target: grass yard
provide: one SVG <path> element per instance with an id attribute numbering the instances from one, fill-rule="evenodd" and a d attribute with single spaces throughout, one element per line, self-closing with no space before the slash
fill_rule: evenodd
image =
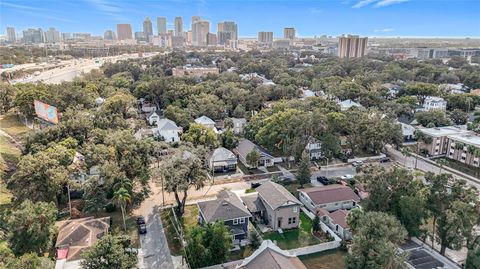
<path id="1" fill-rule="evenodd" d="M 308 269 L 341 269 L 345 268 L 345 264 L 344 257 L 346 256 L 347 252 L 340 250 L 331 250 L 327 251 L 308 255 L 298 257 L 301 258 L 300 259 Z"/>
<path id="2" fill-rule="evenodd" d="M 198 225 L 198 206 L 196 205 L 187 205 L 189 206 L 185 206 L 185 211 L 182 220 L 181 220 L 185 231 L 190 228 L 194 227 Z"/>
<path id="3" fill-rule="evenodd" d="M 165 235 L 167 239 L 168 246 L 172 255 L 177 256 L 183 255 L 182 249 L 182 245 L 180 240 L 173 225 L 173 218 L 172 214 L 173 214 L 171 209 L 162 209 L 161 211 L 160 209 L 160 214 L 165 233 Z"/>
<path id="4" fill-rule="evenodd" d="M 26 126 L 21 123 L 17 121 L 17 116 L 13 113 L 9 113 L 4 115 L 0 115 L 0 128 L 7 133 L 17 139 L 20 139 L 30 131 Z"/>
<path id="5" fill-rule="evenodd" d="M 471 166 L 452 159 L 446 158 L 441 158 L 441 159 L 446 161 L 446 166 L 450 167 L 454 169 L 462 172 L 477 178 L 480 178 L 480 168 Z M 435 159 L 438 160 L 440 159 Z"/>
<path id="6" fill-rule="evenodd" d="M 300 214 L 300 225 L 298 229 L 288 230 L 284 231 L 284 233 L 280 234 L 276 231 L 269 232 L 262 235 L 263 240 L 268 239 L 276 242 L 279 247 L 284 250 L 293 249 L 306 246 L 318 244 L 327 241 L 327 239 L 320 239 L 311 234 L 312 226 L 312 220 L 302 212 Z"/>
<path id="7" fill-rule="evenodd" d="M 284 185 L 283 185 L 291 194 L 297 198 L 298 198 L 298 189 L 300 189 L 300 184 L 296 183 L 290 183 L 292 184 Z M 309 183 L 303 185 L 303 188 L 307 188 L 314 187 Z"/>

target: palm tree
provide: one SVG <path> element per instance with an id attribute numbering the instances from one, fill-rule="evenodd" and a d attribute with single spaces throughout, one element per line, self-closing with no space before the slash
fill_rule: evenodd
<path id="1" fill-rule="evenodd" d="M 439 174 L 442 174 L 442 170 L 443 166 L 447 164 L 447 161 L 444 159 L 440 159 L 436 161 L 438 165 L 439 164 L 440 165 L 440 169 Z"/>
<path id="2" fill-rule="evenodd" d="M 122 213 L 122 215 L 124 230 L 126 231 L 125 212 L 126 205 L 131 201 L 131 196 L 127 189 L 126 189 L 122 187 L 121 188 L 117 190 L 114 194 L 113 199 L 120 205 Z"/>
<path id="3" fill-rule="evenodd" d="M 411 155 L 412 151 L 409 147 L 403 147 L 402 150 L 402 154 L 404 157 L 404 167 L 406 167 L 406 162 L 408 157 Z"/>
<path id="4" fill-rule="evenodd" d="M 126 189 L 129 192 L 133 191 L 132 190 L 132 184 L 130 180 L 126 177 L 121 177 L 114 183 L 113 188 L 114 190 L 118 190 L 122 188 Z"/>

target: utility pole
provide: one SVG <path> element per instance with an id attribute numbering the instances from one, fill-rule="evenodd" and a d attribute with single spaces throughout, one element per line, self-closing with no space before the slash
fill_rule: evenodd
<path id="1" fill-rule="evenodd" d="M 69 184 L 67 184 L 68 199 L 69 201 L 69 209 L 70 217 L 72 217 L 72 209 L 71 200 L 70 191 Z"/>

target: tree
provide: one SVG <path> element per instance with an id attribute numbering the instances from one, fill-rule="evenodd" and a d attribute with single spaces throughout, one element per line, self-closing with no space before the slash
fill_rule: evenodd
<path id="1" fill-rule="evenodd" d="M 398 251 L 398 245 L 402 243 L 407 234 L 405 230 L 399 222 L 392 216 L 385 213 L 377 212 L 368 212 L 363 215 L 353 231 L 353 238 L 350 251 L 346 257 L 346 268 L 357 269 L 386 269 L 403 268 L 403 264 L 405 259 Z"/>
<path id="2" fill-rule="evenodd" d="M 471 240 L 472 241 L 468 246 L 468 251 L 466 263 L 465 268 L 470 269 L 480 269 L 480 236 L 477 236 L 477 237 Z"/>
<path id="3" fill-rule="evenodd" d="M 238 143 L 238 139 L 231 128 L 226 129 L 221 135 L 221 140 L 222 146 L 228 149 L 232 149 L 236 147 Z"/>
<path id="4" fill-rule="evenodd" d="M 409 84 L 405 89 L 405 93 L 408 95 L 413 95 L 417 96 L 420 102 L 420 103 L 424 103 L 425 98 L 428 96 L 434 96 L 438 95 L 438 90 L 436 84 L 424 83 L 417 82 L 419 83 Z"/>
<path id="5" fill-rule="evenodd" d="M 410 236 L 420 236 L 423 231 L 421 227 L 424 223 L 428 215 L 426 205 L 426 201 L 425 197 L 420 195 L 416 196 L 406 196 L 400 197 L 399 204 L 399 213 L 398 218 L 407 231 Z"/>
<path id="6" fill-rule="evenodd" d="M 18 209 L 13 211 L 11 215 L 8 219 L 8 228 L 10 241 L 12 245 L 12 250 L 17 254 L 21 254 L 31 252 L 39 254 L 49 250 L 55 231 L 55 223 L 57 215 L 57 210 L 54 203 L 50 203 L 40 202 L 35 204 L 28 200 L 21 203 Z"/>
<path id="7" fill-rule="evenodd" d="M 316 214 L 315 215 L 315 216 L 313 220 L 312 228 L 313 232 L 319 232 L 321 229 L 320 218 L 318 213 Z"/>
<path id="8" fill-rule="evenodd" d="M 170 157 L 165 159 L 162 163 L 162 167 L 164 172 L 164 187 L 167 192 L 174 193 L 175 199 L 177 204 L 176 209 L 179 216 L 183 215 L 186 201 L 188 194 L 189 188 L 193 187 L 198 190 L 204 186 L 207 179 L 207 171 L 201 159 L 195 154 L 195 150 L 190 148 L 185 149 L 181 147 L 180 149 L 176 149 Z M 180 194 L 182 194 L 183 198 L 180 198 Z"/>
<path id="9" fill-rule="evenodd" d="M 311 175 L 310 166 L 309 168 L 310 159 L 308 153 L 304 151 L 301 157 L 298 170 L 297 171 L 297 180 L 300 185 L 300 188 L 303 188 L 303 185 L 310 182 Z"/>
<path id="10" fill-rule="evenodd" d="M 416 113 L 415 117 L 420 124 L 426 128 L 429 124 L 433 124 L 434 127 L 440 127 L 450 125 L 450 121 L 447 117 L 445 111 L 434 110 L 432 111 L 428 111 Z"/>
<path id="11" fill-rule="evenodd" d="M 121 187 L 116 191 L 114 192 L 113 199 L 120 205 L 122 213 L 123 225 L 125 231 L 126 231 L 125 212 L 127 203 L 131 202 L 131 198 L 130 194 L 127 189 Z"/>
<path id="12" fill-rule="evenodd" d="M 249 152 L 246 156 L 246 161 L 249 166 L 255 168 L 259 165 L 258 164 L 260 157 L 261 157 L 259 152 L 257 150 L 253 149 L 253 150 Z"/>
<path id="13" fill-rule="evenodd" d="M 257 249 L 261 244 L 261 240 L 262 240 L 257 231 L 252 229 L 249 234 L 249 237 L 251 245 L 253 249 Z"/>
<path id="14" fill-rule="evenodd" d="M 203 227 L 199 226 L 195 226 L 187 232 L 186 238 L 187 244 L 186 249 L 187 259 L 191 268 L 199 268 L 222 263 L 228 260 L 229 255 L 229 251 L 231 248 L 231 235 L 227 227 L 221 222 L 217 222 L 213 224 L 207 224 Z"/>
<path id="15" fill-rule="evenodd" d="M 467 123 L 468 117 L 468 113 L 465 112 L 459 109 L 455 109 L 449 113 L 450 120 L 451 120 L 453 124 L 458 125 L 463 125 Z"/>
<path id="16" fill-rule="evenodd" d="M 53 261 L 45 257 L 41 257 L 34 253 L 27 253 L 17 257 L 8 257 L 3 261 L 5 266 L 6 267 L 2 267 L 2 261 L 0 261 L 0 268 L 4 268 L 27 269 L 35 269 L 54 268 L 55 266 Z"/>
<path id="17" fill-rule="evenodd" d="M 182 140 L 189 142 L 195 145 L 202 145 L 206 146 L 210 148 L 216 148 L 219 144 L 218 140 L 217 135 L 212 129 L 200 124 L 194 123 L 189 126 L 187 131 L 182 135 Z"/>
<path id="18" fill-rule="evenodd" d="M 84 183 L 84 197 L 85 203 L 83 211 L 90 213 L 97 213 L 102 211 L 107 204 L 106 191 L 101 185 L 98 178 L 92 178 Z"/>
<path id="19" fill-rule="evenodd" d="M 45 84 L 37 83 L 39 84 L 34 84 L 28 83 L 30 84 L 22 84 L 16 85 L 15 105 L 19 110 L 22 114 L 28 117 L 33 117 L 35 113 L 34 106 L 34 100 L 36 100 L 44 102 L 48 101 L 50 96 L 47 88 Z"/>
<path id="20" fill-rule="evenodd" d="M 13 107 L 15 98 L 15 88 L 12 86 L 6 83 L 0 83 L 0 113 L 4 114 L 5 113 Z"/>
<path id="21" fill-rule="evenodd" d="M 116 236 L 108 234 L 99 239 L 92 248 L 82 254 L 83 260 L 81 263 L 82 268 L 87 269 L 108 269 L 112 268 L 121 269 L 129 269 L 137 267 L 137 254 L 128 250 L 130 238 L 123 236 Z"/>

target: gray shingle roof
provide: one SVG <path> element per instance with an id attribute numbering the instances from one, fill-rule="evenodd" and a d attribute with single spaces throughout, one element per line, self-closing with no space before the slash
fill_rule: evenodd
<path id="1" fill-rule="evenodd" d="M 301 202 L 296 198 L 287 190 L 282 186 L 278 184 L 271 181 L 266 181 L 260 186 L 256 189 L 262 199 L 274 210 L 283 205 L 288 204 L 296 204 L 301 205 Z"/>
<path id="2" fill-rule="evenodd" d="M 215 124 L 215 122 L 211 119 L 208 117 L 203 115 L 203 116 L 200 117 L 196 119 L 195 120 L 196 123 L 201 124 L 208 125 Z"/>
<path id="3" fill-rule="evenodd" d="M 227 149 L 223 147 L 219 147 L 213 151 L 210 157 L 210 160 L 215 162 L 217 161 L 236 160 L 236 156 L 230 151 Z"/>
<path id="4" fill-rule="evenodd" d="M 265 207 L 263 203 L 259 197 L 258 198 L 258 193 L 256 193 L 254 194 L 241 197 L 242 200 L 247 207 L 247 209 L 251 212 L 259 212 L 265 210 Z"/>
<path id="5" fill-rule="evenodd" d="M 157 122 L 158 130 L 177 130 L 181 129 L 176 125 L 176 123 L 171 120 L 164 118 L 162 119 L 161 119 Z"/>
<path id="6" fill-rule="evenodd" d="M 206 222 L 210 223 L 219 220 L 223 221 L 238 218 L 247 217 L 251 217 L 251 215 L 236 194 L 228 190 L 223 190 L 218 193 L 216 200 L 206 201 L 198 203 L 199 210 Z"/>
<path id="7" fill-rule="evenodd" d="M 301 262 L 299 258 L 285 250 L 283 250 L 276 246 L 273 242 L 269 240 L 265 240 L 259 248 L 249 257 L 244 260 L 241 264 L 236 267 L 238 269 L 306 269 L 305 265 Z"/>

